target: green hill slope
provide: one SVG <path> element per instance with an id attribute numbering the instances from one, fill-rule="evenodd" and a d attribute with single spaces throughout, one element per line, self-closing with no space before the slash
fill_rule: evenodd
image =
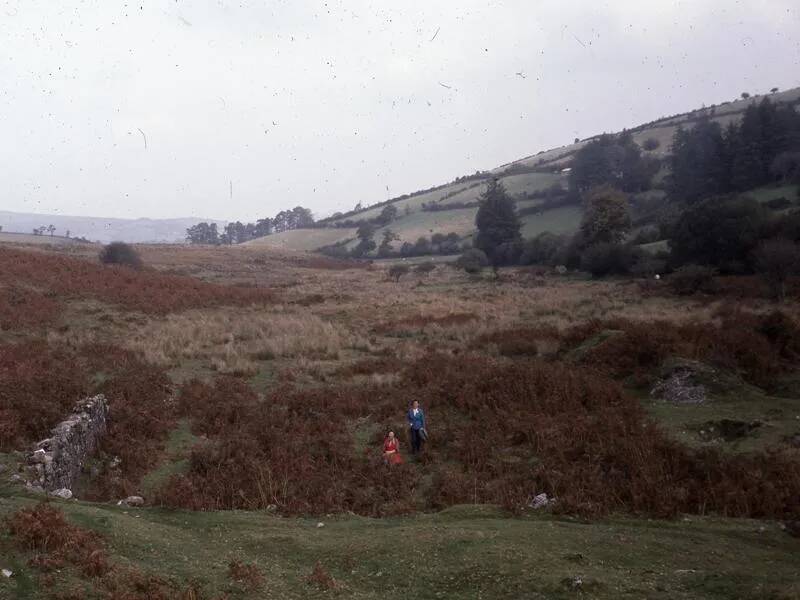
<path id="1" fill-rule="evenodd" d="M 542 200 L 532 199 L 531 195 L 555 185 L 569 186 L 566 172 L 576 152 L 597 136 L 539 153 L 500 166 L 488 172 L 440 186 L 434 189 L 382 202 L 320 221 L 318 229 L 287 232 L 248 243 L 255 245 L 276 246 L 290 250 L 306 251 L 349 240 L 347 248 L 355 247 L 354 231 L 358 221 L 376 218 L 386 205 L 393 205 L 397 210 L 397 217 L 388 227 L 400 237 L 392 246 L 397 250 L 404 242 L 413 243 L 421 236 L 429 237 L 435 233 L 455 233 L 465 240 L 474 233 L 474 220 L 477 209 L 476 203 L 489 177 L 498 177 L 511 195 L 515 197 L 522 214 L 524 237 L 532 237 L 542 232 L 569 233 L 576 231 L 580 223 L 581 211 L 579 206 L 558 206 L 537 211 L 531 210 Z M 699 118 L 708 117 L 724 126 L 732 121 L 739 120 L 747 107 L 762 100 L 763 95 L 707 107 L 640 125 L 629 130 L 639 146 L 644 148 L 646 142 L 654 148 L 643 152 L 659 158 L 667 156 L 677 127 L 691 128 Z M 769 95 L 774 102 L 800 102 L 800 87 Z M 379 243 L 387 226 L 377 231 L 375 239 Z M 452 205 L 452 210 L 441 209 Z"/>

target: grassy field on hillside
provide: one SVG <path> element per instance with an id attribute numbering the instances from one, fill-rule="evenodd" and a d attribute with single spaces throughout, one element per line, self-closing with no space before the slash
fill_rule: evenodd
<path id="1" fill-rule="evenodd" d="M 301 251 L 312 251 L 324 246 L 355 237 L 356 228 L 316 228 L 312 229 L 301 229 L 282 232 L 259 238 L 246 242 L 242 245 L 256 248 L 273 248 L 278 250 Z"/>
<path id="2" fill-rule="evenodd" d="M 579 229 L 582 212 L 581 207 L 576 205 L 572 205 L 546 210 L 537 214 L 525 215 L 522 219 L 523 223 L 522 234 L 524 238 L 532 238 L 544 232 L 558 233 L 571 233 Z"/>

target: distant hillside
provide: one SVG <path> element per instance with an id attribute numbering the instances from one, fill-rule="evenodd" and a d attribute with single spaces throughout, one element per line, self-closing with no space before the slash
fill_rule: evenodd
<path id="1" fill-rule="evenodd" d="M 156 219 L 131 219 L 53 215 L 0 211 L 0 225 L 3 233 L 11 233 L 32 234 L 33 229 L 51 225 L 55 227 L 55 237 L 64 236 L 69 232 L 69 237 L 84 237 L 89 240 L 105 243 L 113 241 L 123 241 L 133 243 L 144 243 L 148 242 L 163 243 L 184 242 L 186 234 L 186 229 L 202 221 L 213 222 L 224 225 L 222 221 L 194 218 Z M 35 237 L 51 237 L 46 232 L 44 236 Z"/>
<path id="2" fill-rule="evenodd" d="M 374 239 L 379 243 L 385 230 L 390 229 L 400 237 L 393 244 L 394 250 L 404 243 L 415 243 L 420 236 L 455 233 L 464 240 L 472 236 L 478 199 L 489 177 L 499 177 L 511 195 L 515 196 L 523 221 L 523 235 L 529 239 L 545 231 L 556 233 L 573 233 L 580 223 L 581 211 L 579 206 L 547 202 L 542 193 L 553 186 L 568 187 L 568 177 L 566 173 L 576 152 L 597 136 L 542 152 L 500 166 L 489 171 L 473 175 L 427 190 L 384 201 L 322 220 L 317 224 L 323 229 L 301 229 L 251 241 L 251 245 L 272 245 L 291 250 L 306 251 L 337 243 L 350 249 L 355 246 L 355 228 L 358 220 L 376 218 L 387 205 L 397 208 L 397 216 L 389 225 L 379 228 Z M 763 94 L 752 97 L 701 108 L 690 112 L 666 117 L 629 129 L 635 142 L 653 156 L 664 159 L 669 153 L 674 133 L 679 126 L 689 129 L 704 115 L 724 125 L 739 120 L 747 107 L 762 100 Z M 800 87 L 768 95 L 775 103 L 800 103 Z M 656 192 L 645 193 L 648 198 L 659 197 Z"/>

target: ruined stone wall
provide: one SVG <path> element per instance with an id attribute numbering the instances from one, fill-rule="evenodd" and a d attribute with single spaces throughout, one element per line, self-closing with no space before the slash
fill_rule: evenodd
<path id="1" fill-rule="evenodd" d="M 63 489 L 71 489 L 80 474 L 82 466 L 87 458 L 94 452 L 101 437 L 106 430 L 108 411 L 107 400 L 102 394 L 78 402 L 73 413 L 51 430 L 51 437 L 39 442 L 30 457 L 33 473 L 33 483 L 48 491 Z"/>

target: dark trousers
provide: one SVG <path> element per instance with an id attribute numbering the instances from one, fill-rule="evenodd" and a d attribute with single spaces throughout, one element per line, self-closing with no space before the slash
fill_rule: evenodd
<path id="1" fill-rule="evenodd" d="M 410 428 L 411 450 L 413 454 L 420 452 L 422 445 L 423 440 L 419 429 Z"/>

